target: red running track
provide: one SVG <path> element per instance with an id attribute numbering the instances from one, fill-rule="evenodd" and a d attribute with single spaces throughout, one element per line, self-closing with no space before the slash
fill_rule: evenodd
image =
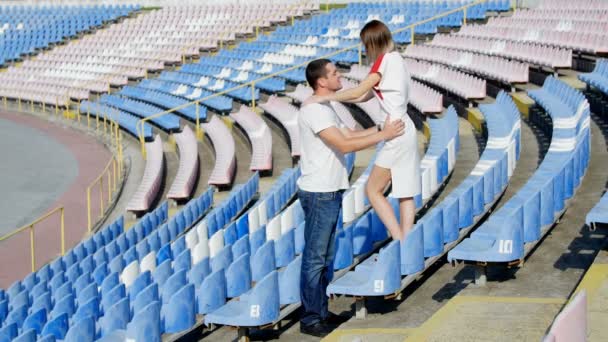
<path id="1" fill-rule="evenodd" d="M 87 234 L 87 210 L 86 189 L 92 181 L 98 177 L 112 157 L 111 152 L 102 144 L 94 138 L 74 129 L 63 127 L 32 115 L 2 112 L 0 117 L 37 130 L 63 145 L 72 153 L 78 164 L 79 174 L 67 189 L 45 212 L 60 206 L 65 207 L 65 231 L 66 251 L 82 240 Z M 15 281 L 23 278 L 31 272 L 30 233 L 26 230 L 6 240 L 0 242 L 0 287 L 7 288 Z M 36 268 L 39 268 L 59 255 L 61 251 L 59 214 L 56 214 L 36 226 L 34 237 Z M 99 194 L 95 189 L 91 194 L 92 200 L 92 208 L 99 208 Z M 92 216 L 93 223 L 97 220 L 99 213 L 99 209 Z M 10 205 L 10 199 L 4 201 Z M 9 145 L 1 148 L 10 148 Z"/>

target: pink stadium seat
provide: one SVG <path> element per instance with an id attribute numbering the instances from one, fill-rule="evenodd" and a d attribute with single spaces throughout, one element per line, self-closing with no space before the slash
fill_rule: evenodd
<path id="1" fill-rule="evenodd" d="M 149 210 L 151 204 L 158 194 L 163 176 L 163 168 L 164 158 L 162 141 L 159 135 L 157 135 L 154 141 L 146 144 L 146 164 L 141 182 L 132 198 L 127 205 L 127 211 L 132 211 L 137 212 Z"/>
<path id="2" fill-rule="evenodd" d="M 557 316 L 554 321 L 548 334 L 544 339 L 545 342 L 583 342 L 587 341 L 587 298 L 586 291 L 584 290 L 578 293 L 564 308 Z"/>
<path id="3" fill-rule="evenodd" d="M 247 106 L 241 106 L 239 111 L 235 113 L 231 113 L 230 117 L 234 119 L 238 125 L 242 127 L 248 136 L 252 146 L 252 155 L 250 167 L 250 170 L 254 171 L 261 170 L 272 170 L 272 137 L 270 129 L 261 117 L 255 113 Z"/>
<path id="4" fill-rule="evenodd" d="M 261 103 L 259 106 L 272 116 L 279 121 L 286 131 L 289 136 L 291 145 L 291 152 L 292 156 L 300 156 L 300 143 L 298 125 L 298 118 L 299 110 L 291 104 L 277 97 L 276 95 L 272 95 L 268 99 L 266 103 Z"/>
<path id="5" fill-rule="evenodd" d="M 174 199 L 185 199 L 189 198 L 191 194 L 198 175 L 199 162 L 198 153 L 198 146 L 195 134 L 187 124 L 182 130 L 182 132 L 174 135 L 179 151 L 179 167 L 172 185 L 167 195 L 167 198 Z"/>
<path id="6" fill-rule="evenodd" d="M 227 185 L 231 184 L 235 175 L 236 166 L 235 143 L 231 133 L 224 123 L 216 116 L 212 116 L 209 122 L 201 124 L 203 129 L 211 141 L 215 151 L 215 164 L 207 184 L 214 185 Z"/>

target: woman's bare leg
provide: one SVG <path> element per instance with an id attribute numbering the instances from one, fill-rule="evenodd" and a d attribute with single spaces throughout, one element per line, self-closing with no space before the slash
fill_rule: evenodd
<path id="1" fill-rule="evenodd" d="M 383 168 L 375 165 L 372 170 L 367 182 L 366 189 L 367 196 L 372 206 L 375 210 L 381 220 L 389 231 L 393 239 L 398 240 L 402 239 L 402 230 L 398 222 L 392 207 L 384 195 L 384 191 L 391 178 L 391 174 L 390 169 Z"/>
<path id="2" fill-rule="evenodd" d="M 401 235 L 403 239 L 407 236 L 414 224 L 416 212 L 415 202 L 413 197 L 409 197 L 405 198 L 400 198 L 399 201 L 400 210 L 401 228 Z"/>

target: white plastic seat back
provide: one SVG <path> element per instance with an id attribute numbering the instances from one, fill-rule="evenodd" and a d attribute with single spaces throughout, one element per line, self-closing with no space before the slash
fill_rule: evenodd
<path id="1" fill-rule="evenodd" d="M 208 241 L 201 241 L 193 248 L 191 253 L 192 259 L 192 265 L 196 264 L 205 258 L 208 258 L 210 254 L 209 246 L 207 242 Z"/>
<path id="2" fill-rule="evenodd" d="M 223 249 L 224 245 L 224 232 L 222 228 L 221 230 L 219 230 L 210 238 L 209 243 L 209 254 L 211 258 L 213 257 Z"/>
<path id="3" fill-rule="evenodd" d="M 146 271 L 154 272 L 156 268 L 156 253 L 155 251 L 151 251 L 142 259 L 140 267 L 140 272 L 143 272 L 142 273 Z"/>
<path id="4" fill-rule="evenodd" d="M 266 234 L 267 240 L 273 240 L 275 241 L 279 239 L 281 235 L 281 229 L 280 216 L 275 216 L 274 218 L 270 220 L 266 226 Z"/>
<path id="5" fill-rule="evenodd" d="M 294 208 L 295 202 L 294 203 L 284 210 L 284 212 L 280 215 L 281 219 L 281 233 L 283 234 L 287 232 L 291 229 L 294 228 L 293 215 Z"/>
<path id="6" fill-rule="evenodd" d="M 356 190 L 352 189 L 351 190 L 346 192 L 342 200 L 343 216 L 343 222 L 347 223 L 353 221 L 355 218 L 355 191 Z"/>
<path id="7" fill-rule="evenodd" d="M 139 268 L 139 264 L 137 260 L 135 260 L 129 264 L 122 272 L 120 277 L 122 281 L 127 288 L 132 284 L 139 275 L 140 271 Z"/>
<path id="8" fill-rule="evenodd" d="M 191 249 L 199 242 L 198 233 L 196 229 L 192 229 L 186 233 L 185 238 L 186 245 L 188 249 Z"/>

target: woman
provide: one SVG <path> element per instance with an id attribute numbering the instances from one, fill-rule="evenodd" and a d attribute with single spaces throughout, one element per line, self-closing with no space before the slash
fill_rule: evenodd
<path id="1" fill-rule="evenodd" d="M 330 95 L 312 97 L 308 102 L 320 102 L 335 101 L 351 103 L 365 102 L 375 96 L 379 100 L 383 119 L 381 125 L 392 120 L 402 120 L 405 124 L 405 134 L 392 140 L 386 142 L 378 154 L 366 187 L 367 196 L 371 204 L 390 233 L 393 239 L 403 240 L 412 227 L 415 219 L 415 203 L 413 197 L 421 192 L 420 165 L 417 143 L 416 128 L 407 113 L 410 77 L 405 67 L 403 60 L 395 48 L 391 33 L 386 25 L 379 21 L 373 20 L 366 24 L 359 35 L 365 48 L 368 61 L 375 61 L 368 76 L 356 87 Z M 399 199 L 401 223 L 400 225 L 389 202 L 384 196 L 384 191 L 390 180 L 392 184 L 392 196 Z"/>

